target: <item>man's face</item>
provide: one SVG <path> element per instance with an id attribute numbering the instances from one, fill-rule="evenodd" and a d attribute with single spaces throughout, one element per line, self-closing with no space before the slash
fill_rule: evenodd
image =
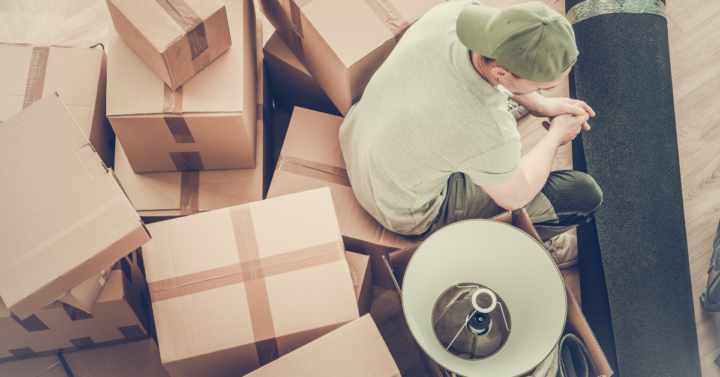
<path id="1" fill-rule="evenodd" d="M 557 80 L 552 82 L 544 83 L 530 81 L 519 77 L 516 77 L 509 73 L 498 77 L 498 82 L 515 95 L 523 95 L 542 90 L 547 91 L 552 91 L 562 82 L 569 72 L 569 69 Z"/>

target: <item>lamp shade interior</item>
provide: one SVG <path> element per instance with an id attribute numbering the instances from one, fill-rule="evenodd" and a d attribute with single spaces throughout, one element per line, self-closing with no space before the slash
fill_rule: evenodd
<path id="1" fill-rule="evenodd" d="M 402 298 L 405 316 L 412 334 L 422 349 L 442 367 L 463 376 L 502 377 L 518 376 L 532 369 L 550 353 L 562 335 L 567 311 L 567 304 L 564 281 L 557 267 L 542 245 L 521 230 L 500 222 L 485 220 L 468 220 L 447 226 L 429 237 L 416 251 L 410 261 L 404 277 Z M 511 331 L 505 332 L 502 346 L 481 358 L 462 358 L 446 349 L 448 342 L 442 345 L 434 328 L 438 318 L 436 305 L 439 299 L 454 287 L 466 287 L 472 284 L 489 289 L 503 299 L 500 305 L 508 317 L 507 321 L 496 315 L 493 326 L 508 326 Z M 460 330 L 468 316 L 464 315 L 455 326 Z"/>

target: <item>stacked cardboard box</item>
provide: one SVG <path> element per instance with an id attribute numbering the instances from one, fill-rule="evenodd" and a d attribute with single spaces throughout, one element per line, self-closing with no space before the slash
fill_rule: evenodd
<path id="1" fill-rule="evenodd" d="M 69 352 L 124 343 L 137 340 L 148 339 L 148 310 L 149 296 L 144 276 L 139 265 L 139 254 L 135 250 L 115 264 L 101 293 L 92 307 L 92 314 L 59 301 L 54 302 L 35 312 L 29 317 L 22 319 L 10 311 L 0 299 L 0 363 L 11 361 L 57 354 L 59 352 Z"/>
<path id="2" fill-rule="evenodd" d="M 142 60 L 174 91 L 207 66 L 231 46 L 231 34 L 228 29 L 229 23 L 225 8 L 219 0 L 208 0 L 187 3 L 183 0 L 166 0 L 154 1 L 132 0 L 106 0 L 116 30 Z"/>
<path id="3" fill-rule="evenodd" d="M 430 9 L 445 0 L 416 0 L 412 1 L 392 0 L 377 1 L 357 0 L 343 0 L 341 4 L 332 0 L 261 0 L 263 11 L 281 37 L 311 74 L 342 114 L 346 115 L 352 104 L 359 100 L 365 87 L 374 73 L 389 55 L 406 29 Z"/>
<path id="4" fill-rule="evenodd" d="M 28 44 L 12 44 L 0 43 L 0 122 L 24 109 L 44 96 L 58 93 L 84 134 L 89 140 L 107 167 L 112 166 L 113 162 L 114 134 L 105 115 L 106 91 L 106 54 L 100 47 L 92 49 L 73 48 L 58 46 L 35 46 Z"/>
<path id="5" fill-rule="evenodd" d="M 384 265 L 382 258 L 391 252 L 414 244 L 416 240 L 399 235 L 387 230 L 362 208 L 355 197 L 347 175 L 338 137 L 342 118 L 331 115 L 300 108 L 295 108 L 286 137 L 268 194 L 268 198 L 280 196 L 311 189 L 328 186 L 332 188 L 333 199 L 345 245 L 347 250 L 370 255 L 373 271 L 383 271 Z M 373 284 L 393 290 L 394 285 L 387 275 L 374 273 Z"/>
<path id="6" fill-rule="evenodd" d="M 0 180 L 3 184 L 3 195 L 0 199 L 0 210 L 3 214 L 0 224 L 0 295 L 9 309 L 21 320 L 56 300 L 146 242 L 149 238 L 141 220 L 57 94 L 50 94 L 0 124 Z"/>
<path id="7" fill-rule="evenodd" d="M 135 173 L 256 168 L 256 122 L 258 110 L 256 96 L 256 37 L 254 11 L 250 2 L 227 1 L 227 6 L 221 6 L 228 9 L 227 19 L 234 42 L 233 47 L 174 91 L 164 83 L 130 46 L 132 39 L 122 38 L 111 29 L 110 33 L 108 71 L 108 117 L 132 169 Z"/>
<path id="8" fill-rule="evenodd" d="M 329 189 L 324 188 L 161 222 L 148 225 L 154 237 L 143 249 L 162 362 L 172 376 L 212 375 L 221 376 L 244 375 L 357 318 L 358 308 Z"/>
<path id="9" fill-rule="evenodd" d="M 272 170 L 272 102 L 259 50 L 262 36 L 257 19 L 258 15 L 249 1 L 225 1 L 234 45 L 215 62 L 189 81 L 184 88 L 197 84 L 195 88 L 204 89 L 194 93 L 206 95 L 207 99 L 220 98 L 220 103 L 233 103 L 246 109 L 248 113 L 232 113 L 227 117 L 252 124 L 255 168 L 244 169 L 148 173 L 136 174 L 133 170 L 120 136 L 116 147 L 115 173 L 125 192 L 141 217 L 147 221 L 155 221 L 228 207 L 263 199 L 268 187 Z M 211 126 L 217 124 L 217 113 L 206 113 Z M 132 54 L 117 37 L 113 43 L 117 42 L 127 55 Z M 109 95 L 112 99 L 112 85 L 113 68 L 111 64 L 110 69 L 111 81 Z M 167 126 L 160 124 L 167 136 L 172 138 Z M 227 96 L 225 85 L 233 92 L 235 97 Z M 115 125 L 120 118 L 109 114 Z M 142 71 L 144 75 L 152 74 L 146 66 Z M 184 118 L 201 115 L 185 113 Z M 228 135 L 221 133 L 216 136 L 223 139 Z M 142 128 L 137 130 L 142 134 L 148 129 Z M 155 114 L 162 123 L 163 116 Z M 185 91 L 183 96 L 187 96 L 188 89 L 180 89 Z M 181 145 L 170 141 L 173 146 Z M 254 105 L 247 104 L 250 99 Z"/>

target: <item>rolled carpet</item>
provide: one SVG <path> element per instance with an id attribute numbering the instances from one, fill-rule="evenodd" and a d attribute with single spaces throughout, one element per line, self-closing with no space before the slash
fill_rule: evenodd
<path id="1" fill-rule="evenodd" d="M 595 221 L 578 228 L 579 261 L 583 312 L 617 376 L 636 377 L 651 376 L 688 377 L 701 375 L 689 266 L 677 141 L 666 19 L 662 15 L 643 13 L 617 13 L 618 9 L 633 3 L 664 8 L 664 4 L 643 0 L 608 1 L 604 0 L 566 0 L 566 11 L 576 6 L 567 16 L 577 21 L 573 26 L 580 55 L 570 75 L 570 96 L 587 102 L 598 114 L 590 122 L 592 129 L 579 135 L 573 143 L 574 169 L 589 173 L 603 190 L 604 202 L 596 213 Z M 577 9 L 595 12 L 578 18 Z M 603 9 L 611 11 L 601 15 Z"/>

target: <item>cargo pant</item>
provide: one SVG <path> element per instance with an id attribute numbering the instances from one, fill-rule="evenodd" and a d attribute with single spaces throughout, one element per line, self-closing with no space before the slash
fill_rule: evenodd
<path id="1" fill-rule="evenodd" d="M 572 170 L 552 171 L 545 185 L 535 198 L 524 207 L 542 240 L 546 241 L 577 226 L 592 221 L 595 212 L 602 202 L 602 191 L 593 178 L 582 172 Z M 462 173 L 453 173 L 448 180 L 447 193 L 439 214 L 423 237 L 427 236 L 447 225 L 460 221 L 470 219 L 486 219 L 508 211 L 497 205 L 494 201 L 481 187 L 474 184 L 469 177 Z"/>

